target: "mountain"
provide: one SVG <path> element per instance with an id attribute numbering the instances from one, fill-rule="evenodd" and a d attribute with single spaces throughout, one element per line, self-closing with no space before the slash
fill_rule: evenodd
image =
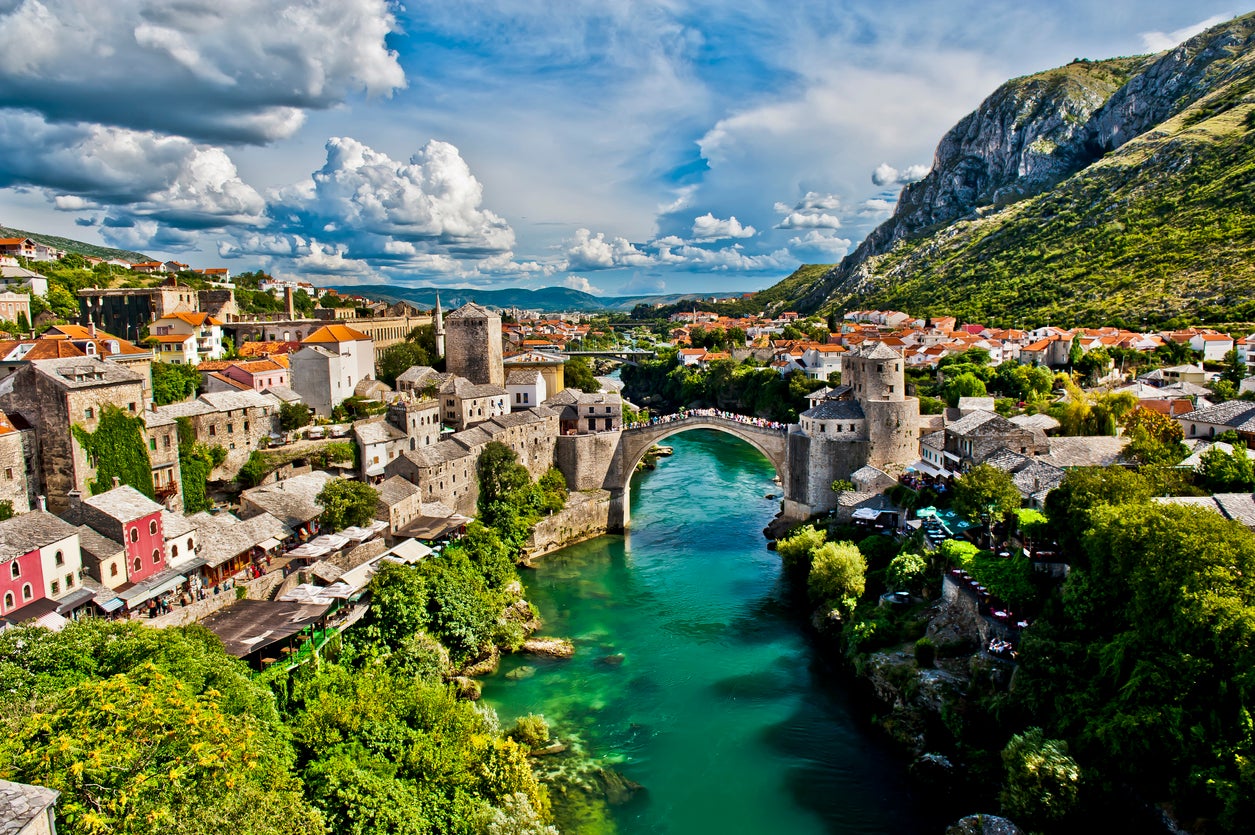
<path id="1" fill-rule="evenodd" d="M 825 312 L 863 306 L 898 308 L 922 315 L 949 313 L 968 321 L 1009 324 L 1229 322 L 1255 319 L 1255 13 L 1211 28 L 1172 50 L 1151 56 L 1080 62 L 1007 82 L 941 138 L 929 176 L 903 190 L 894 214 L 837 266 L 797 288 L 790 300 L 801 310 Z"/>
<path id="2" fill-rule="evenodd" d="M 151 260 L 148 256 L 138 252 L 121 250 L 52 235 L 32 232 L 0 225 L 0 237 L 29 238 L 37 242 L 69 252 L 105 259 L 123 259 L 133 264 Z"/>
<path id="3" fill-rule="evenodd" d="M 610 297 L 597 296 L 563 287 L 549 287 L 540 289 L 508 288 L 492 290 L 473 288 L 438 288 L 443 309 L 450 310 L 470 301 L 498 308 L 516 307 L 529 310 L 575 312 L 630 311 L 637 304 L 667 304 L 710 296 L 710 294 L 682 294 Z M 437 288 L 390 285 L 373 285 L 368 286 L 337 286 L 333 288 L 340 292 L 391 301 L 403 300 L 427 307 L 434 306 Z"/>

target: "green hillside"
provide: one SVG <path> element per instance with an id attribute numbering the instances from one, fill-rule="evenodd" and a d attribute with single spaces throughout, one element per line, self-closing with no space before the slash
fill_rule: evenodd
<path id="1" fill-rule="evenodd" d="M 1205 104 L 1129 143 L 1052 189 L 983 218 L 956 222 L 931 235 L 899 244 L 886 255 L 870 259 L 865 266 L 876 276 L 865 292 L 830 298 L 824 309 L 841 308 L 861 297 L 860 304 L 904 309 L 922 315 L 948 313 L 969 321 L 1057 325 L 1189 321 L 1218 322 L 1255 319 L 1255 100 L 1241 102 L 1208 118 Z"/>
<path id="2" fill-rule="evenodd" d="M 0 225 L 0 237 L 25 237 L 55 248 L 83 255 L 106 259 L 122 259 L 132 263 L 136 263 L 151 260 L 148 256 L 142 253 L 111 248 L 57 236 L 33 232 Z"/>

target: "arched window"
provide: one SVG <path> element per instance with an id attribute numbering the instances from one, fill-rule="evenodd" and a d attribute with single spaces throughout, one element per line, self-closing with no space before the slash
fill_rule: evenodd
<path id="1" fill-rule="evenodd" d="M 110 564 L 110 576 L 115 578 L 118 574 L 118 564 L 115 562 Z"/>
<path id="2" fill-rule="evenodd" d="M 187 550 L 190 552 L 194 551 L 194 545 L 192 537 L 189 537 L 187 541 Z"/>
<path id="3" fill-rule="evenodd" d="M 22 592 L 22 596 L 24 601 L 28 601 L 32 599 L 33 595 L 32 585 L 28 583 L 23 585 Z"/>
<path id="4" fill-rule="evenodd" d="M 5 611 L 11 610 L 15 605 L 15 599 L 12 592 L 6 592 L 4 599 L 4 607 Z"/>
<path id="5" fill-rule="evenodd" d="M 161 559 L 161 553 L 159 549 L 154 549 L 152 553 L 152 560 L 154 564 L 160 563 Z"/>
<path id="6" fill-rule="evenodd" d="M 150 520 L 149 528 L 150 530 L 150 534 L 155 535 L 157 532 L 157 524 L 156 520 Z"/>
<path id="7" fill-rule="evenodd" d="M 129 536 L 132 543 L 137 542 L 139 537 L 138 527 L 131 527 Z"/>
<path id="8" fill-rule="evenodd" d="M 54 562 L 56 566 L 60 566 L 64 565 L 64 556 L 62 551 L 59 550 L 55 553 Z"/>
<path id="9" fill-rule="evenodd" d="M 178 547 L 176 543 L 171 546 L 171 557 L 174 558 L 178 556 Z"/>
<path id="10" fill-rule="evenodd" d="M 17 578 L 21 576 L 21 569 L 19 564 L 15 559 L 11 564 L 11 578 Z"/>
<path id="11" fill-rule="evenodd" d="M 141 559 L 137 557 L 134 561 L 133 566 L 133 571 L 136 573 L 142 571 L 142 563 Z"/>

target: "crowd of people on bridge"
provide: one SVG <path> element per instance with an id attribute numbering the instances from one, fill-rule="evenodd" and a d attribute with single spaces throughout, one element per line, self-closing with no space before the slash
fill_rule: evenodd
<path id="1" fill-rule="evenodd" d="M 740 414 L 728 411 L 713 409 L 688 409 L 674 414 L 652 417 L 647 421 L 639 421 L 628 424 L 625 428 L 630 429 L 642 428 L 673 423 L 696 418 L 715 418 L 743 424 L 755 427 L 787 432 L 788 424 Z"/>

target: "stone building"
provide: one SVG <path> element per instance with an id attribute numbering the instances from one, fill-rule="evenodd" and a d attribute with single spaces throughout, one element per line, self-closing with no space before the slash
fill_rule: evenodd
<path id="1" fill-rule="evenodd" d="M 440 386 L 438 396 L 442 404 L 443 422 L 457 430 L 465 429 L 492 418 L 509 413 L 508 392 L 503 386 L 492 384 L 478 384 L 462 377 L 455 376 L 448 379 Z"/>
<path id="2" fill-rule="evenodd" d="M 224 334 L 239 348 L 246 342 L 300 342 L 330 322 L 319 318 L 302 318 L 281 315 L 277 316 L 237 316 L 223 325 Z M 431 314 L 395 307 L 389 310 L 400 315 L 372 316 L 358 316 L 337 321 L 338 325 L 347 326 L 371 338 L 376 351 L 402 342 L 416 328 L 432 324 Z"/>
<path id="3" fill-rule="evenodd" d="M 789 431 L 789 482 L 786 486 L 785 515 L 794 518 L 804 518 L 834 509 L 837 497 L 830 485 L 837 480 L 849 480 L 855 472 L 866 466 L 892 471 L 919 459 L 919 400 L 905 395 L 904 358 L 893 349 L 878 342 L 843 354 L 843 383 L 801 415 L 799 423 Z"/>
<path id="4" fill-rule="evenodd" d="M 35 466 L 38 459 L 37 436 L 32 427 L 16 412 L 11 418 L 0 411 L 0 501 L 9 501 L 15 514 L 27 513 L 34 505 L 34 488 L 37 478 Z"/>
<path id="5" fill-rule="evenodd" d="M 164 508 L 130 486 L 121 485 L 103 493 L 83 498 L 71 497 L 71 504 L 64 516 L 75 525 L 87 525 L 109 539 L 122 544 L 126 551 L 126 583 L 135 584 L 147 580 L 162 572 L 166 567 L 166 554 L 163 521 Z"/>
<path id="6" fill-rule="evenodd" d="M 560 355 L 538 351 L 527 351 L 505 358 L 503 362 L 505 372 L 508 376 L 517 371 L 536 371 L 542 376 L 545 395 L 538 402 L 561 391 L 566 388 L 564 376 L 565 358 Z"/>
<path id="7" fill-rule="evenodd" d="M 95 477 L 96 467 L 71 430 L 75 425 L 89 432 L 96 431 L 105 406 L 115 406 L 132 415 L 143 416 L 144 390 L 140 375 L 118 364 L 95 358 L 46 359 L 29 363 L 12 376 L 0 381 L 0 409 L 17 413 L 34 428 L 39 438 L 38 492 L 47 496 L 48 505 L 55 513 L 67 509 L 70 491 L 89 492 L 88 484 Z"/>
<path id="8" fill-rule="evenodd" d="M 302 475 L 243 491 L 240 496 L 241 516 L 247 519 L 269 513 L 290 530 L 313 532 L 324 508 L 316 501 L 324 486 L 337 477 L 328 472 L 317 470 Z"/>
<path id="9" fill-rule="evenodd" d="M 314 412 L 321 417 L 329 417 L 333 409 L 346 399 L 354 395 L 355 388 L 362 380 L 374 378 L 375 369 L 375 350 L 371 337 L 346 325 L 334 324 L 321 327 L 302 340 L 302 348 L 290 356 L 291 386 Z"/>
<path id="10" fill-rule="evenodd" d="M 389 534 L 395 535 L 412 521 L 422 515 L 421 490 L 416 486 L 400 476 L 394 476 L 384 481 L 377 487 L 379 495 L 375 518 L 389 523 Z"/>
<path id="11" fill-rule="evenodd" d="M 115 589 L 127 583 L 127 557 L 126 548 L 121 544 L 101 534 L 87 524 L 78 525 L 83 566 L 89 576 L 108 589 Z"/>
<path id="12" fill-rule="evenodd" d="M 920 441 L 920 460 L 917 466 L 925 474 L 943 478 L 957 477 L 974 466 L 983 463 L 998 451 L 1006 450 L 1023 455 L 1040 455 L 1050 452 L 1049 441 L 1042 430 L 1018 425 L 990 411 L 977 410 L 946 426 L 944 431 L 927 434 Z"/>
<path id="13" fill-rule="evenodd" d="M 250 390 L 204 393 L 195 399 L 159 407 L 154 413 L 172 422 L 184 417 L 190 421 L 195 440 L 211 447 L 220 446 L 228 453 L 223 463 L 210 474 L 213 479 L 233 479 L 254 450 L 258 448 L 262 440 L 280 432 L 278 397 Z M 165 450 L 163 438 L 160 447 Z"/>
<path id="14" fill-rule="evenodd" d="M 503 367 L 502 324 L 500 316 L 479 305 L 471 302 L 452 312 L 444 319 L 445 329 L 446 368 L 449 373 L 465 378 L 476 384 L 504 387 L 505 379 Z"/>
<path id="15" fill-rule="evenodd" d="M 562 435 L 577 435 L 601 432 L 619 431 L 622 427 L 622 398 L 616 393 L 587 393 L 572 389 L 566 389 L 545 400 L 545 405 L 559 414 L 559 430 Z"/>
<path id="16" fill-rule="evenodd" d="M 55 816 L 55 806 L 60 795 L 58 791 L 44 787 L 0 780 L 0 819 L 5 835 L 56 835 Z"/>
<path id="17" fill-rule="evenodd" d="M 153 476 L 154 499 L 176 513 L 183 510 L 183 494 L 178 446 L 177 425 L 174 419 L 160 412 L 150 411 L 144 414 L 147 435 L 148 453 Z"/>
<path id="18" fill-rule="evenodd" d="M 386 420 L 393 426 L 401 430 L 408 439 L 406 445 L 409 450 L 434 444 L 440 439 L 442 429 L 439 402 L 433 397 L 402 396 L 395 399 L 389 406 Z"/>
<path id="19" fill-rule="evenodd" d="M 439 441 L 434 445 L 406 451 L 386 466 L 385 474 L 388 478 L 399 476 L 420 488 L 422 504 L 440 503 L 467 515 L 474 515 L 477 496 L 476 462 L 479 455 L 453 439 Z"/>
<path id="20" fill-rule="evenodd" d="M 157 287 L 141 288 L 109 289 L 87 288 L 79 291 L 80 323 L 84 326 L 95 324 L 104 330 L 119 334 L 128 339 L 140 341 L 144 327 L 156 319 L 176 313 L 196 313 L 199 309 L 197 290 L 177 283 L 177 278 Z"/>
<path id="21" fill-rule="evenodd" d="M 358 422 L 353 427 L 354 437 L 359 451 L 360 469 L 359 476 L 368 484 L 378 483 L 383 478 L 386 465 L 408 448 L 408 437 L 405 432 L 399 429 L 383 418 L 377 418 Z"/>

